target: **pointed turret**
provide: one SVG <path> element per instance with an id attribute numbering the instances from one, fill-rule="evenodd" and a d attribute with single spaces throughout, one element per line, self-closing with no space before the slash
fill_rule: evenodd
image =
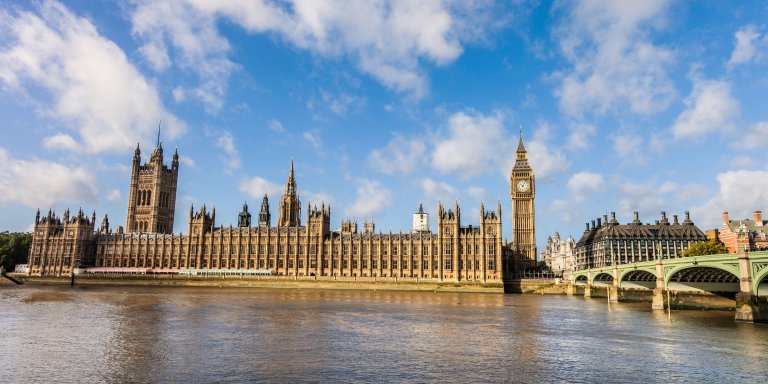
<path id="1" fill-rule="evenodd" d="M 238 218 L 238 227 L 242 228 L 251 226 L 251 215 L 248 210 L 248 207 L 247 202 L 244 202 L 243 208 Z"/>
<path id="2" fill-rule="evenodd" d="M 262 202 L 258 220 L 258 228 L 269 228 L 271 224 L 271 216 L 269 208 L 269 204 L 267 195 L 265 192 Z"/>
<path id="3" fill-rule="evenodd" d="M 278 219 L 278 227 L 293 227 L 300 226 L 300 201 L 298 197 L 295 179 L 294 176 L 294 167 L 293 160 L 291 160 L 289 175 L 286 183 L 284 192 L 280 204 Z"/>
<path id="4" fill-rule="evenodd" d="M 140 143 L 137 143 L 137 147 L 135 148 L 133 160 L 134 165 L 139 165 L 141 156 L 139 155 L 141 154 L 140 147 Z"/>
<path id="5" fill-rule="evenodd" d="M 519 141 L 516 152 L 520 153 L 521 152 L 527 152 L 526 149 L 524 145 L 522 133 L 522 125 L 520 128 Z"/>

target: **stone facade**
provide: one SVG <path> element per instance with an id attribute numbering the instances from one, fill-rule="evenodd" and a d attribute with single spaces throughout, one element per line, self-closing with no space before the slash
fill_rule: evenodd
<path id="1" fill-rule="evenodd" d="M 568 278 L 573 270 L 575 262 L 575 251 L 576 241 L 570 236 L 566 239 L 561 239 L 559 233 L 555 232 L 554 237 L 548 236 L 544 251 L 541 254 L 541 259 L 554 274 L 566 278 Z"/>
<path id="2" fill-rule="evenodd" d="M 173 207 L 166 204 L 174 203 L 178 170 L 178 153 L 174 154 L 171 169 L 162 164 L 162 149 L 159 142 L 150 160 L 145 166 L 138 166 L 139 148 L 135 152 L 126 231 L 120 226 L 113 232 L 106 215 L 99 228 L 95 228 L 96 216 L 86 217 L 81 211 L 71 218 L 68 210 L 61 219 L 49 211 L 46 217 L 37 216 L 32 242 L 29 273 L 35 275 L 57 275 L 71 273 L 77 265 L 95 272 L 141 271 L 154 273 L 263 271 L 268 274 L 290 276 L 387 277 L 412 277 L 440 281 L 499 282 L 518 264 L 532 264 L 535 247 L 533 240 L 533 174 L 529 167 L 513 175 L 513 180 L 529 180 L 530 189 L 512 196 L 519 200 L 516 221 L 525 228 L 519 231 L 513 227 L 513 233 L 525 242 L 524 247 L 502 241 L 501 204 L 488 211 L 481 202 L 478 226 L 462 226 L 460 206 L 447 207 L 440 203 L 437 208 L 437 232 L 432 232 L 420 216 L 418 226 L 407 233 L 376 233 L 374 223 L 366 221 L 362 232 L 358 232 L 357 222 L 345 220 L 339 230 L 331 230 L 331 208 L 323 203 L 319 206 L 307 204 L 302 225 L 300 203 L 292 162 L 278 210 L 278 226 L 272 227 L 268 196 L 263 198 L 257 224 L 253 227 L 247 202 L 237 217 L 237 227 L 217 225 L 215 208 L 188 209 L 188 234 L 172 234 Z M 426 215 L 421 207 L 418 215 Z"/>
<path id="3" fill-rule="evenodd" d="M 728 212 L 723 212 L 723 222 L 718 234 L 718 239 L 727 247 L 729 252 L 734 253 L 741 251 L 751 251 L 764 250 L 768 249 L 768 222 L 763 220 L 761 210 L 754 211 L 752 219 L 730 220 Z M 743 240 L 739 245 L 739 234 L 742 234 Z"/>
<path id="4" fill-rule="evenodd" d="M 706 236 L 691 220 L 688 212 L 685 212 L 685 218 L 682 223 L 678 222 L 677 214 L 673 216 L 673 223 L 669 222 L 665 212 L 661 212 L 661 218 L 654 224 L 643 224 L 639 219 L 638 212 L 634 211 L 634 221 L 627 224 L 619 224 L 615 217 L 615 213 L 611 211 L 611 219 L 606 215 L 587 224 L 584 233 L 576 245 L 576 251 L 575 270 L 581 270 L 629 263 L 649 261 L 657 258 L 666 259 L 681 257 L 684 250 L 688 249 L 691 243 L 707 240 Z"/>

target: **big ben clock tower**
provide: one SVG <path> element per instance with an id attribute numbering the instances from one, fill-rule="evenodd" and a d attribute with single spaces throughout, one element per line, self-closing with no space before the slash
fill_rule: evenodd
<path id="1" fill-rule="evenodd" d="M 527 152 L 523 142 L 521 127 L 519 143 L 516 152 L 516 161 L 511 173 L 510 180 L 512 207 L 513 221 L 512 225 L 513 231 L 514 250 L 517 252 L 516 256 L 523 260 L 533 262 L 536 258 L 535 227 L 535 212 L 534 208 L 535 186 L 535 179 L 533 171 L 528 162 Z"/>

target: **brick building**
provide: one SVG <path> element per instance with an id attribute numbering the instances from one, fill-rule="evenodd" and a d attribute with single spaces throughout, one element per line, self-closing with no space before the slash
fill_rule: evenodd
<path id="1" fill-rule="evenodd" d="M 748 240 L 748 251 L 763 250 L 768 249 L 768 223 L 764 221 L 760 210 L 754 211 L 752 219 L 747 219 L 731 220 L 727 211 L 722 213 L 723 221 L 718 236 L 732 254 L 739 251 L 737 244 L 739 233 L 744 234 L 746 240 Z"/>

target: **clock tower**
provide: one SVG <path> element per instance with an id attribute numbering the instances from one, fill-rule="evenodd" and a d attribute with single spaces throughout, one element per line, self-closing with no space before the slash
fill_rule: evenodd
<path id="1" fill-rule="evenodd" d="M 521 127 L 519 143 L 516 152 L 516 161 L 511 173 L 510 180 L 513 222 L 512 225 L 514 248 L 517 257 L 525 261 L 529 261 L 533 262 L 536 260 L 535 221 L 534 199 L 535 195 L 535 179 L 533 171 L 528 162 L 527 152 L 523 142 Z"/>

